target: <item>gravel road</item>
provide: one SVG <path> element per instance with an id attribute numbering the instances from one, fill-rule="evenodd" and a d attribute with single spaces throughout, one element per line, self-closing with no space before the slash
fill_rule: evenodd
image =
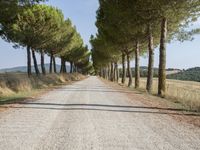
<path id="1" fill-rule="evenodd" d="M 133 98 L 131 100 L 127 96 L 125 91 L 111 88 L 96 77 L 89 77 L 89 78 L 50 92 L 42 96 L 36 101 L 18 104 L 14 105 L 6 111 L 0 112 L 0 150 L 194 150 L 200 150 L 200 128 L 194 126 L 183 122 L 179 122 L 173 119 L 170 115 L 163 113 L 156 109 L 145 107 Z"/>

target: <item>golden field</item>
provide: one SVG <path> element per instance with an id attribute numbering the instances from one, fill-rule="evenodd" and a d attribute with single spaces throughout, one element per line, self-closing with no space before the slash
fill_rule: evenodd
<path id="1" fill-rule="evenodd" d="M 189 110 L 200 111 L 200 84 L 199 82 L 185 81 L 175 80 L 171 80 L 167 79 L 166 94 L 166 98 L 171 100 L 177 103 L 181 103 L 183 105 Z M 146 78 L 141 78 L 140 83 L 140 90 L 145 91 L 146 85 Z M 153 95 L 157 94 L 158 84 L 158 79 L 155 78 L 153 84 Z M 134 78 L 133 80 L 133 87 L 134 85 Z M 128 82 L 128 79 L 125 81 Z"/>

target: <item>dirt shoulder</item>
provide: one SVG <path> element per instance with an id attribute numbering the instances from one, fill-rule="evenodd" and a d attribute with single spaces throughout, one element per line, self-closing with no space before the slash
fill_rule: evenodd
<path id="1" fill-rule="evenodd" d="M 179 122 L 184 122 L 195 125 L 195 126 L 200 127 L 200 113 L 187 110 L 184 106 L 179 103 L 176 103 L 170 100 L 162 98 L 156 96 L 150 95 L 148 93 L 136 90 L 134 88 L 130 88 L 120 84 L 115 83 L 105 80 L 101 78 L 102 81 L 113 88 L 117 90 L 123 90 L 126 95 L 130 98 L 130 102 L 137 101 L 141 102 L 144 106 L 148 108 L 160 110 L 159 111 L 164 114 L 168 114 L 170 116 L 175 120 Z"/>

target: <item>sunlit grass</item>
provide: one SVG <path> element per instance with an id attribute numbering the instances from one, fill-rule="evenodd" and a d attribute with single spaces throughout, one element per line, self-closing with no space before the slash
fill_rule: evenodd
<path id="1" fill-rule="evenodd" d="M 171 100 L 177 103 L 181 103 L 182 104 L 186 107 L 191 110 L 200 111 L 200 83 L 198 82 L 187 81 L 173 80 L 167 80 L 166 91 L 166 98 Z M 158 79 L 155 78 L 153 84 L 153 90 L 152 94 L 156 95 L 158 90 Z M 141 78 L 140 83 L 140 90 L 141 90 L 145 91 L 146 87 L 146 78 Z M 128 79 L 125 81 L 128 82 Z"/>
<path id="2" fill-rule="evenodd" d="M 3 96 L 0 97 L 0 104 L 9 103 L 17 102 L 18 101 L 27 99 L 31 99 L 43 92 L 45 91 L 45 89 L 42 89 L 38 90 L 34 90 L 26 91 L 15 93 L 10 94 Z"/>
<path id="3" fill-rule="evenodd" d="M 74 73 L 75 74 L 65 74 L 61 75 L 57 74 L 48 74 L 45 76 L 38 76 L 40 77 L 33 75 L 30 79 L 26 74 L 18 73 L 3 73 L 5 74 L 0 74 L 0 104 L 9 103 L 26 99 L 30 99 L 53 87 L 54 87 L 69 83 L 72 81 L 76 81 L 81 79 L 84 78 L 82 75 Z"/>

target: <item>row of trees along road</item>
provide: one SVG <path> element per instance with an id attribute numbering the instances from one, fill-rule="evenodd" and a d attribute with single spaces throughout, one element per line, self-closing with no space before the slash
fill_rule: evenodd
<path id="1" fill-rule="evenodd" d="M 31 54 L 32 56 L 36 75 L 40 75 L 40 71 L 38 67 L 38 64 L 35 53 L 40 53 L 41 57 L 41 66 L 42 74 L 45 75 L 46 71 L 44 61 L 44 55 L 46 54 L 50 56 L 50 64 L 49 73 L 57 73 L 55 57 L 61 58 L 61 73 L 66 73 L 66 61 L 70 62 L 71 66 L 70 73 L 75 72 L 88 73 L 92 69 L 92 65 L 89 60 L 90 56 L 90 53 L 87 47 L 83 45 L 83 41 L 80 35 L 72 24 L 69 18 L 65 20 L 62 11 L 54 7 L 38 3 L 43 0 L 12 0 L 10 1 L 0 1 L 0 19 L 0 36 L 7 41 L 14 43 L 14 47 L 26 47 L 27 51 L 27 68 L 28 76 L 31 76 L 32 72 L 31 67 Z"/>
<path id="2" fill-rule="evenodd" d="M 132 73 L 130 65 L 131 59 L 135 58 L 135 88 L 139 88 L 140 84 L 140 73 L 139 60 L 141 55 L 148 53 L 149 58 L 148 71 L 146 90 L 150 93 L 152 92 L 154 57 L 154 49 L 158 46 L 160 50 L 159 65 L 158 95 L 164 98 L 166 89 L 166 75 L 165 71 L 166 65 L 166 43 L 174 39 L 182 40 L 191 39 L 193 34 L 194 34 L 200 31 L 197 29 L 188 30 L 190 24 L 198 19 L 200 12 L 200 0 L 169 0 L 171 1 L 162 0 L 99 0 L 100 6 L 97 12 L 97 18 L 96 25 L 98 28 L 98 33 L 94 36 L 91 37 L 92 51 L 93 62 L 96 73 L 112 81 L 118 81 L 119 77 L 118 64 L 122 64 L 122 83 L 125 83 L 126 77 L 127 75 L 129 77 L 128 86 L 132 86 Z M 127 61 L 127 70 L 126 67 L 125 61 Z"/>

